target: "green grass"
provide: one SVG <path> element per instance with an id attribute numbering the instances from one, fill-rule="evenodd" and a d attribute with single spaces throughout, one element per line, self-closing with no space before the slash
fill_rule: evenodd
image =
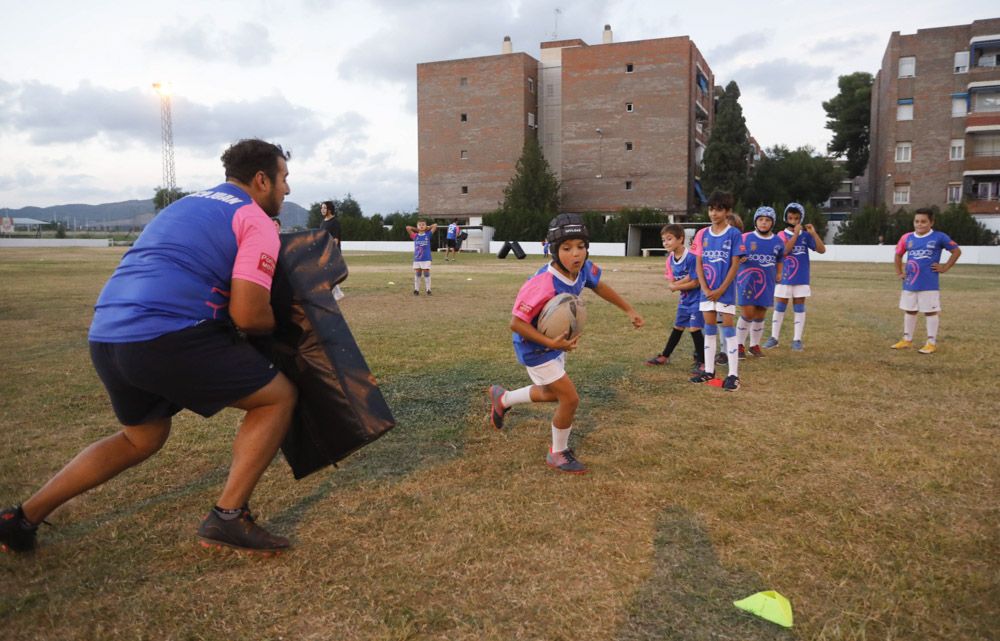
<path id="1" fill-rule="evenodd" d="M 0 556 L 0 618 L 6 639 L 606 639 L 610 640 L 709 639 L 994 639 L 1000 615 L 1000 403 L 996 389 L 1000 358 L 994 329 L 1000 306 L 1000 268 L 961 265 L 944 276 L 940 351 L 931 357 L 888 350 L 901 331 L 897 281 L 890 265 L 816 264 L 803 353 L 788 352 L 790 321 L 781 348 L 740 367 L 745 387 L 734 395 L 686 383 L 687 337 L 678 348 L 676 365 L 647 369 L 641 362 L 662 348 L 677 300 L 663 288 L 662 259 L 599 259 L 607 280 L 645 315 L 648 326 L 635 332 L 620 311 L 589 294 L 588 327 L 567 368 L 582 396 L 571 443 L 592 472 L 584 477 L 563 477 L 543 465 L 552 406 L 518 406 L 501 434 L 487 427 L 486 385 L 523 386 L 529 379 L 513 357 L 507 325 L 516 290 L 539 262 L 462 255 L 460 263 L 434 263 L 434 298 L 413 297 L 408 255 L 352 255 L 342 307 L 397 419 L 397 429 L 330 469 L 296 482 L 279 456 L 253 496 L 263 521 L 296 541 L 293 552 L 268 560 L 208 552 L 195 544 L 194 529 L 222 486 L 239 413 L 230 409 L 208 420 L 183 412 L 158 456 L 59 509 L 41 529 L 39 551 L 28 557 Z M 103 390 L 88 361 L 86 334 L 94 300 L 123 250 L 0 251 L 0 504 L 21 501 L 85 445 L 117 429 Z M 792 601 L 796 626 L 790 632 L 737 610 L 731 602 L 763 589 L 776 589 Z"/>

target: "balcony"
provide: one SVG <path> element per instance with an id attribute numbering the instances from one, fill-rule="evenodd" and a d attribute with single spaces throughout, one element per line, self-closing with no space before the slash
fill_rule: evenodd
<path id="1" fill-rule="evenodd" d="M 963 192 L 966 196 L 966 203 L 971 214 L 1000 214 L 1000 168 L 991 170 L 965 170 L 963 177 Z"/>

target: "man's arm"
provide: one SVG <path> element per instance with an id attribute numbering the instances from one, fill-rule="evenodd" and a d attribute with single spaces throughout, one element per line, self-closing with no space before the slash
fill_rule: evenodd
<path id="1" fill-rule="evenodd" d="M 231 294 L 229 306 L 229 311 L 232 321 L 239 329 L 248 334 L 266 334 L 272 332 L 275 326 L 275 321 L 270 302 L 270 291 L 261 285 L 253 282 L 237 278 L 233 278 L 231 282 Z"/>

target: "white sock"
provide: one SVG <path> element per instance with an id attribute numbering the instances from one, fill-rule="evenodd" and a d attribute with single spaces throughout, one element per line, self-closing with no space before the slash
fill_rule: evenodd
<path id="1" fill-rule="evenodd" d="M 420 276 L 419 273 L 415 273 L 414 278 L 414 291 L 419 291 Z"/>
<path id="2" fill-rule="evenodd" d="M 751 325 L 750 334 L 750 346 L 759 346 L 760 344 L 764 329 L 764 323 L 763 318 L 759 320 L 754 320 Z"/>
<path id="3" fill-rule="evenodd" d="M 781 329 L 785 312 L 774 311 L 772 315 L 772 322 L 771 337 L 777 340 L 780 334 Z"/>
<path id="4" fill-rule="evenodd" d="M 750 322 L 741 315 L 737 319 L 737 344 L 741 345 L 745 344 L 750 328 Z"/>
<path id="5" fill-rule="evenodd" d="M 554 453 L 563 451 L 568 449 L 568 443 L 572 426 L 565 429 L 557 428 L 554 424 L 551 426 L 552 436 L 552 452 Z"/>
<path id="6" fill-rule="evenodd" d="M 927 336 L 927 343 L 936 345 L 936 339 L 938 332 L 940 319 L 939 315 L 936 314 L 932 316 L 926 316 Z M 913 315 L 915 320 L 917 315 Z"/>
<path id="7" fill-rule="evenodd" d="M 738 352 L 738 345 L 737 338 L 735 335 L 730 337 L 726 337 L 725 341 L 728 363 L 728 375 L 738 376 L 738 365 L 739 361 Z"/>
<path id="8" fill-rule="evenodd" d="M 715 369 L 715 359 L 717 348 L 717 334 L 710 335 L 706 334 L 704 338 L 705 340 L 705 347 L 704 352 L 705 356 L 705 360 L 704 364 L 706 373 L 714 373 Z"/>
<path id="9" fill-rule="evenodd" d="M 794 327 L 793 340 L 800 341 L 803 335 L 806 318 L 806 311 L 801 312 L 794 312 Z"/>
<path id="10" fill-rule="evenodd" d="M 430 292 L 431 290 L 431 276 L 429 272 L 425 274 L 424 279 L 425 283 L 426 291 Z"/>
<path id="11" fill-rule="evenodd" d="M 502 396 L 501 403 L 505 409 L 514 405 L 531 403 L 530 392 L 532 386 L 530 385 L 514 390 L 509 390 Z"/>
<path id="12" fill-rule="evenodd" d="M 917 314 L 912 314 L 904 313 L 904 326 L 903 339 L 907 341 L 912 341 L 917 322 Z"/>

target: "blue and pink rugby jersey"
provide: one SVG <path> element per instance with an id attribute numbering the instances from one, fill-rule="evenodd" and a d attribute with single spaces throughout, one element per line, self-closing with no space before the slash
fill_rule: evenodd
<path id="1" fill-rule="evenodd" d="M 428 230 L 420 233 L 412 233 L 410 236 L 414 243 L 414 254 L 413 261 L 416 262 L 432 261 L 431 248 L 431 240 L 432 232 Z"/>
<path id="2" fill-rule="evenodd" d="M 576 279 L 572 280 L 563 275 L 551 264 L 544 265 L 530 278 L 524 284 L 519 291 L 512 310 L 512 314 L 537 328 L 538 317 L 547 302 L 560 293 L 570 293 L 579 297 L 585 287 L 593 289 L 597 287 L 602 274 L 601 269 L 587 259 Z M 558 358 L 563 352 L 559 350 L 554 350 L 526 339 L 514 331 L 513 336 L 513 345 L 519 362 L 523 365 L 533 367 Z"/>
<path id="3" fill-rule="evenodd" d="M 724 231 L 717 235 L 712 232 L 710 228 L 703 234 L 701 246 L 702 268 L 707 286 L 711 290 L 717 289 L 724 282 L 732 263 L 738 256 L 742 256 L 745 252 L 742 248 L 742 235 L 739 230 L 731 226 L 727 226 Z M 736 305 L 736 279 L 734 278 L 727 289 L 716 302 L 727 305 Z M 707 301 L 704 292 L 699 292 L 701 302 Z"/>
<path id="4" fill-rule="evenodd" d="M 903 289 L 907 291 L 918 291 L 939 290 L 939 274 L 931 269 L 931 265 L 940 262 L 942 251 L 946 249 L 951 251 L 959 245 L 943 232 L 933 230 L 923 236 L 919 236 L 914 232 L 908 232 L 902 236 L 896 247 L 896 255 L 908 254 L 905 266 L 905 277 L 903 283 Z"/>
<path id="5" fill-rule="evenodd" d="M 816 242 L 812 235 L 803 229 L 792 249 L 786 256 L 783 262 L 783 274 L 781 284 L 786 285 L 810 285 L 810 250 L 816 251 Z M 794 235 L 790 229 L 786 229 L 777 234 L 783 243 Z"/>
<path id="6" fill-rule="evenodd" d="M 783 260 L 784 250 L 784 241 L 775 234 L 771 234 L 768 238 L 762 237 L 756 230 L 743 234 L 742 245 L 747 260 L 740 265 L 736 278 L 739 305 L 753 305 L 761 307 L 772 307 L 776 282 L 777 264 Z"/>
<path id="7" fill-rule="evenodd" d="M 682 280 L 686 277 L 697 282 L 696 266 L 697 256 L 689 250 L 685 250 L 679 261 L 671 251 L 668 255 L 665 264 L 665 278 L 675 282 Z M 685 307 L 699 304 L 699 287 L 693 289 L 680 291 L 678 307 Z"/>
<path id="8" fill-rule="evenodd" d="M 280 244 L 274 221 L 241 189 L 231 183 L 224 183 L 212 189 L 191 194 L 165 208 L 146 227 L 134 245 L 125 255 L 99 296 L 89 334 L 89 341 L 110 343 L 139 342 L 191 327 L 205 320 L 229 318 L 228 308 L 232 278 L 255 282 L 270 291 Z"/>

